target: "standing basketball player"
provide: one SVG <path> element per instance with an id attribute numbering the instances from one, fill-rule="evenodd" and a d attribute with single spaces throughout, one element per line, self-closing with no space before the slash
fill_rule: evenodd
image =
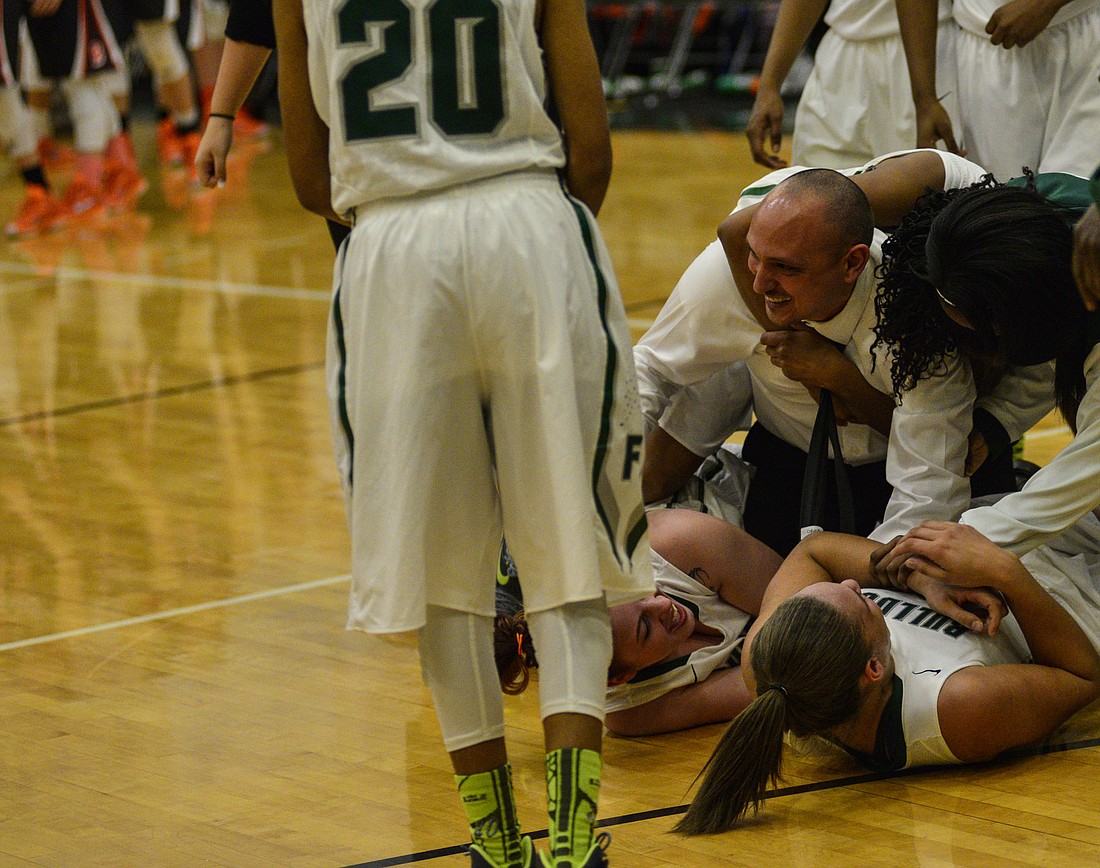
<path id="1" fill-rule="evenodd" d="M 67 100 L 73 125 L 76 150 L 75 173 L 61 201 L 61 211 L 44 229 L 54 229 L 67 222 L 96 225 L 109 204 L 104 184 L 109 144 L 122 129 L 119 114 L 111 100 L 108 84 L 109 74 L 125 68 L 124 55 L 114 32 L 103 0 L 62 0 L 58 3 L 34 3 L 29 10 L 31 14 L 25 19 L 35 62 L 30 62 L 31 50 L 22 59 L 23 72 L 31 73 L 25 83 L 29 91 L 37 89 L 46 82 L 57 81 Z"/>
<path id="2" fill-rule="evenodd" d="M 25 103 L 16 72 L 19 55 L 19 29 L 24 15 L 30 4 L 24 0 L 0 0 L 0 147 L 16 164 L 24 181 L 25 195 L 14 216 L 4 227 L 5 234 L 12 237 L 33 235 L 53 224 L 63 209 L 49 189 L 49 183 L 36 151 L 36 138 L 31 114 Z"/>
<path id="3" fill-rule="evenodd" d="M 625 313 L 594 218 L 609 180 L 612 153 L 600 79 L 582 0 L 275 0 L 280 83 L 290 169 L 300 201 L 312 211 L 354 223 L 336 261 L 328 365 L 337 455 L 351 525 L 354 579 L 348 626 L 379 634 L 418 629 L 423 674 L 433 698 L 471 829 L 474 866 L 527 866 L 533 862 L 532 843 L 519 832 L 504 741 L 503 708 L 493 657 L 494 580 L 502 531 L 519 568 L 530 626 L 541 656 L 540 703 L 545 735 L 551 849 L 544 866 L 606 865 L 605 842 L 594 835 L 607 670 L 612 648 L 604 590 L 638 598 L 653 591 L 640 489 L 641 425 Z M 544 108 L 550 92 L 562 131 Z"/>

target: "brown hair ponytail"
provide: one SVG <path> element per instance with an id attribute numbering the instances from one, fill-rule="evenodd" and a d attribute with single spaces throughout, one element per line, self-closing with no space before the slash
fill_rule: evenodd
<path id="1" fill-rule="evenodd" d="M 780 780 L 783 743 L 786 731 L 805 736 L 824 733 L 855 715 L 860 707 L 860 677 L 872 652 L 857 623 L 829 604 L 812 597 L 796 595 L 779 606 L 752 641 L 751 662 L 759 696 L 731 722 L 700 773 L 702 780 L 697 795 L 674 830 L 686 834 L 717 833 L 731 828 L 750 810 L 759 811 L 769 786 Z"/>
<path id="2" fill-rule="evenodd" d="M 788 698 L 778 688 L 767 689 L 731 722 L 701 772 L 703 780 L 686 814 L 673 829 L 678 832 L 691 835 L 723 831 L 733 827 L 751 806 L 755 812 L 762 803 L 767 786 L 778 781 L 786 723 Z"/>

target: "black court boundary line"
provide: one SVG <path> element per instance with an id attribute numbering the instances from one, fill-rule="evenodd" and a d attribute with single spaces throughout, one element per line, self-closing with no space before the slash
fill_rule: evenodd
<path id="1" fill-rule="evenodd" d="M 946 765 L 932 767 L 926 766 L 892 772 L 876 772 L 840 778 L 814 783 L 774 789 L 765 794 L 764 800 L 912 776 L 939 770 L 956 769 L 960 766 Z M 461 855 L 467 853 L 467 844 L 461 844 L 349 865 L 344 868 L 383 868 L 426 861 L 453 855 Z M 1007 752 L 1001 756 L 999 760 L 1024 758 L 1100 746 L 1100 737 L 1077 741 Z M 598 821 L 598 828 L 603 829 L 619 825 L 672 816 L 687 812 L 687 804 L 627 814 Z M 527 833 L 534 841 L 548 837 L 548 829 Z"/>
<path id="2" fill-rule="evenodd" d="M 0 419 L 0 427 L 73 415 L 88 412 L 201 392 L 213 389 L 297 374 L 323 367 L 325 363 L 321 361 L 259 371 L 237 376 L 224 377 L 173 387 L 168 387 L 147 392 L 89 402 Z"/>

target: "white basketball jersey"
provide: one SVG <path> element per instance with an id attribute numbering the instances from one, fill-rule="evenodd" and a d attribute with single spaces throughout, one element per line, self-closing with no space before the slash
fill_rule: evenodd
<path id="1" fill-rule="evenodd" d="M 884 727 L 905 750 L 894 750 L 896 759 L 904 758 L 903 767 L 960 762 L 951 752 L 942 736 L 938 711 L 938 694 L 952 674 L 966 667 L 1030 662 L 1031 656 L 1027 643 L 1015 618 L 1010 614 L 1005 617 L 996 636 L 975 635 L 948 617 L 935 613 L 920 596 L 890 589 L 866 589 L 862 592 L 880 606 L 890 631 L 891 651 L 895 665 L 895 699 L 900 698 L 900 719 L 891 717 Z"/>
<path id="2" fill-rule="evenodd" d="M 309 44 L 310 83 L 318 112 L 329 126 L 333 207 L 340 215 L 368 202 L 422 193 L 530 168 L 559 168 L 566 162 L 559 132 L 545 109 L 546 81 L 534 20 L 536 0 L 303 0 Z"/>

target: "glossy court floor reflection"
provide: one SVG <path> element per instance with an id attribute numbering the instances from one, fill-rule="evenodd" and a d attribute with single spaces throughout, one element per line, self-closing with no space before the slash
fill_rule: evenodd
<path id="1" fill-rule="evenodd" d="M 152 186 L 136 211 L 103 226 L 0 245 L 0 799 L 0 860 L 4 865 L 331 866 L 399 864 L 410 859 L 459 866 L 465 831 L 413 642 L 344 632 L 349 545 L 330 443 L 322 370 L 332 250 L 323 222 L 300 211 L 289 188 L 281 144 L 275 134 L 269 143 L 238 150 L 225 191 L 199 193 L 148 165 Z M 1073 748 L 972 768 L 874 780 L 843 757 L 795 757 L 787 766 L 786 789 L 760 819 L 726 836 L 688 840 L 668 833 L 722 727 L 652 738 L 607 740 L 601 815 L 610 826 L 614 866 L 793 865 L 1092 864 L 1100 851 L 1100 716 L 1090 708 L 1056 737 Z M 742 186 L 760 175 L 735 134 L 616 132 L 616 174 L 601 218 L 637 336 L 647 326 L 687 263 L 708 242 Z M 521 816 L 530 830 L 543 829 L 544 784 L 536 692 L 505 703 Z M 1027 437 L 1028 456 L 1043 462 L 1067 439 L 1052 419 Z M 18 180 L 9 172 L 0 186 L 5 212 L 19 199 Z"/>

